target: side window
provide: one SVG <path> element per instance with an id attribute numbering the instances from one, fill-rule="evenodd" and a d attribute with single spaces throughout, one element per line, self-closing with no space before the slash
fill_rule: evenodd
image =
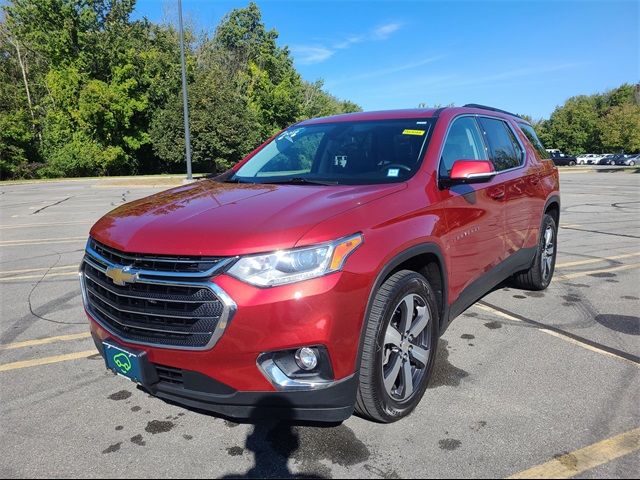
<path id="1" fill-rule="evenodd" d="M 512 131 L 504 121 L 483 117 L 478 119 L 483 130 L 489 146 L 493 163 L 496 171 L 502 171 L 517 167 L 522 164 L 523 158 L 523 152 L 521 147 Z"/>
<path id="2" fill-rule="evenodd" d="M 476 122 L 473 117 L 462 117 L 455 120 L 450 128 L 443 147 L 440 165 L 440 176 L 448 176 L 455 161 L 463 159 L 466 160 L 488 160 L 487 153 L 479 130 Z"/>
<path id="3" fill-rule="evenodd" d="M 519 123 L 519 126 L 529 141 L 539 154 L 541 159 L 549 159 L 549 153 L 545 149 L 538 137 L 533 127 L 527 124 Z"/>

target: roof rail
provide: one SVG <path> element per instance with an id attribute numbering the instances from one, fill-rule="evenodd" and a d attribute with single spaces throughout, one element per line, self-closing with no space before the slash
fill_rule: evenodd
<path id="1" fill-rule="evenodd" d="M 523 119 L 521 116 L 504 110 L 492 107 L 479 104 L 475 104 L 471 103 L 472 104 L 465 104 L 464 107 L 469 108 L 474 108 L 498 112 L 509 115 L 515 117 Z"/>

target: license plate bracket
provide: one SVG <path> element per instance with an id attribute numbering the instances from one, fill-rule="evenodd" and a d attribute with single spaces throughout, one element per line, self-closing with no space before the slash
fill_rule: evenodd
<path id="1" fill-rule="evenodd" d="M 147 384 L 149 379 L 149 372 L 151 366 L 147 359 L 146 352 L 121 346 L 111 341 L 106 340 L 102 342 L 105 362 L 107 369 L 136 383 L 141 384 Z"/>

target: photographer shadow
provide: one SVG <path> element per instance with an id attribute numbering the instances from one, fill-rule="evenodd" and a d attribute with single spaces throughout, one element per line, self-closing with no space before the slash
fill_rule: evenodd
<path id="1" fill-rule="evenodd" d="M 321 424 L 310 422 L 295 421 L 295 413 L 290 402 L 284 397 L 266 399 L 258 402 L 249 419 L 240 423 L 253 424 L 253 430 L 246 438 L 244 450 L 254 453 L 254 466 L 244 473 L 227 475 L 221 478 L 229 479 L 242 478 L 328 478 L 319 472 L 305 473 L 294 473 L 289 468 L 289 461 L 300 447 L 300 438 L 295 428 L 301 426 L 307 426 L 331 428 L 339 424 Z"/>

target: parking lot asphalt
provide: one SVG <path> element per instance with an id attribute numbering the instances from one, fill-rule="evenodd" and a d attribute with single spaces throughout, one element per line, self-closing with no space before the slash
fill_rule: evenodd
<path id="1" fill-rule="evenodd" d="M 112 181 L 86 180 L 0 185 L 0 476 L 5 477 L 312 477 L 420 478 L 441 477 L 505 477 L 517 475 L 636 478 L 640 469 L 640 317 L 640 172 L 563 171 L 561 175 L 562 205 L 556 277 L 546 292 L 527 292 L 508 287 L 496 290 L 461 315 L 442 338 L 433 381 L 417 410 L 407 419 L 391 425 L 374 424 L 355 417 L 330 428 L 270 423 L 240 424 L 171 405 L 149 396 L 124 379 L 108 373 L 90 340 L 76 273 L 91 224 L 117 205 L 167 188 L 162 182 L 129 180 Z"/>

